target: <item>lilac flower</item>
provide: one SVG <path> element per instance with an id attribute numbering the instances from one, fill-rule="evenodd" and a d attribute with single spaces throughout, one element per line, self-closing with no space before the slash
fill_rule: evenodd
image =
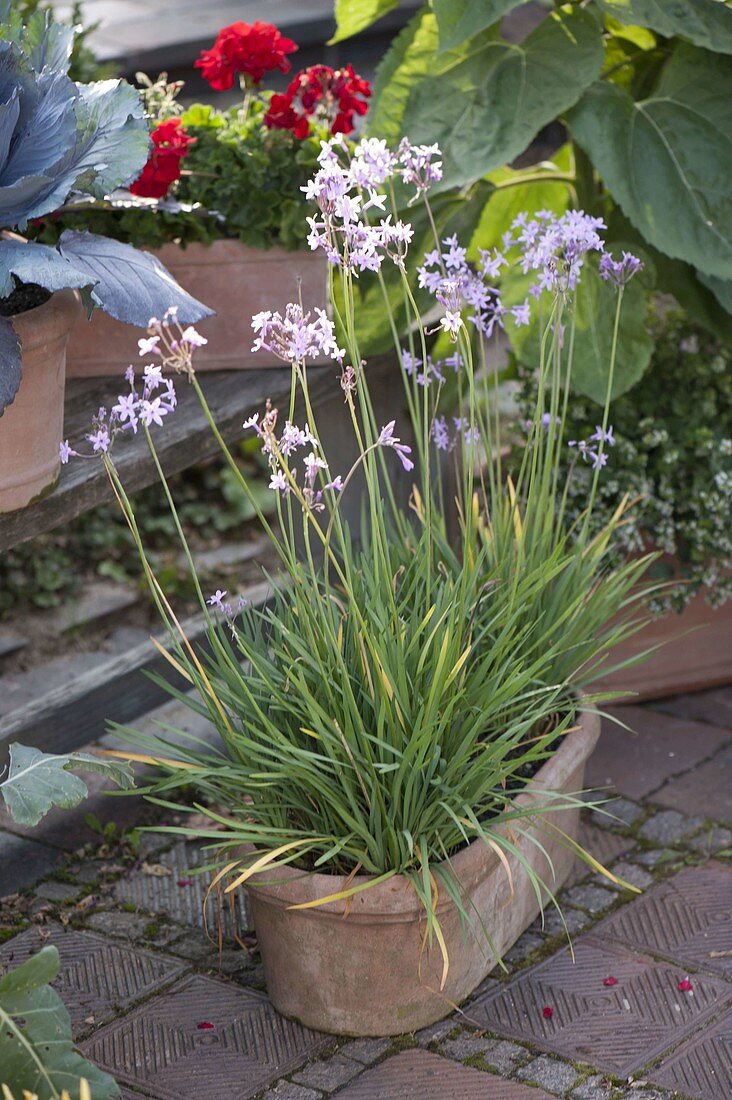
<path id="1" fill-rule="evenodd" d="M 145 389 L 148 394 L 153 391 L 159 386 L 163 384 L 162 367 L 157 365 L 146 365 L 143 370 L 144 383 Z"/>
<path id="2" fill-rule="evenodd" d="M 160 354 L 158 346 L 160 341 L 160 335 L 154 335 L 147 338 L 142 338 L 138 340 L 139 356 L 142 357 L 152 354 Z M 150 323 L 152 325 L 157 320 L 153 318 Z"/>
<path id="3" fill-rule="evenodd" d="M 207 598 L 206 603 L 210 606 L 218 609 L 224 612 L 224 599 L 227 594 L 226 590 L 217 589 L 216 592 Z"/>
<path id="4" fill-rule="evenodd" d="M 300 429 L 295 425 L 287 421 L 278 445 L 279 449 L 283 455 L 288 456 L 292 454 L 296 449 L 303 447 L 309 444 L 317 445 L 317 441 L 311 433 L 308 425 L 306 424 L 304 429 Z"/>
<path id="5" fill-rule="evenodd" d="M 609 252 L 603 252 L 600 258 L 599 267 L 599 274 L 605 281 L 611 281 L 619 288 L 625 286 L 635 274 L 643 268 L 642 262 L 636 257 L 627 251 L 623 251 L 620 261 L 615 261 Z"/>
<path id="6" fill-rule="evenodd" d="M 145 427 L 149 427 L 153 424 L 162 426 L 164 417 L 168 411 L 167 407 L 163 404 L 159 396 L 151 400 L 144 399 L 139 402 L 138 410 L 140 419 Z"/>
<path id="7" fill-rule="evenodd" d="M 503 254 L 494 249 L 492 252 L 488 250 L 480 249 L 479 253 L 481 261 L 481 269 L 484 276 L 493 279 L 498 278 L 501 267 L 509 265 Z"/>
<path id="8" fill-rule="evenodd" d="M 528 300 L 525 300 L 522 304 L 512 307 L 510 311 L 515 321 L 517 327 L 528 325 L 530 322 L 530 306 Z"/>
<path id="9" fill-rule="evenodd" d="M 394 436 L 395 421 L 393 420 L 383 427 L 377 440 L 377 445 L 390 447 L 395 450 L 405 470 L 408 472 L 414 468 L 414 464 L 408 456 L 411 454 L 411 447 L 401 443 L 399 437 Z"/>
<path id="10" fill-rule="evenodd" d="M 596 432 L 590 437 L 590 439 L 599 443 L 606 443 L 611 446 L 615 446 L 615 442 L 612 425 L 605 431 L 601 425 L 596 425 Z"/>
<path id="11" fill-rule="evenodd" d="M 125 381 L 130 385 L 134 385 L 135 379 L 135 372 L 134 367 L 131 363 L 125 371 L 124 374 Z"/>
<path id="12" fill-rule="evenodd" d="M 110 435 L 108 429 L 101 424 L 94 433 L 89 434 L 86 438 L 92 445 L 93 450 L 95 454 L 107 453 L 110 446 Z"/>
<path id="13" fill-rule="evenodd" d="M 597 231 L 606 228 L 602 219 L 593 217 L 577 210 L 569 210 L 558 218 L 548 211 L 540 211 L 530 220 L 526 214 L 521 214 L 513 221 L 510 234 L 506 239 L 506 245 L 518 245 L 521 251 L 520 264 L 524 274 L 533 271 L 538 273 L 538 281 L 531 286 L 534 297 L 542 290 L 569 292 L 575 288 L 587 253 L 591 251 L 601 251 L 604 244 Z"/>
<path id="14" fill-rule="evenodd" d="M 552 417 L 549 412 L 545 412 L 541 418 L 541 424 L 543 428 L 548 429 L 552 422 Z M 554 423 L 561 426 L 561 419 L 558 417 L 554 417 Z"/>
<path id="15" fill-rule="evenodd" d="M 447 425 L 445 416 L 436 416 L 433 422 L 431 434 L 434 443 L 438 450 L 445 451 L 451 451 L 453 444 Z"/>
<path id="16" fill-rule="evenodd" d="M 64 465 L 68 463 L 70 457 L 77 457 L 77 452 L 70 447 L 68 440 L 63 440 L 59 446 L 59 461 Z"/>
<path id="17" fill-rule="evenodd" d="M 590 451 L 589 454 L 592 459 L 592 468 L 595 469 L 604 467 L 607 464 L 608 458 L 607 452 L 594 452 Z"/>
<path id="18" fill-rule="evenodd" d="M 374 138 L 364 138 L 356 145 L 350 167 L 350 178 L 355 184 L 372 192 L 392 176 L 398 158 L 389 149 L 385 140 Z"/>
<path id="19" fill-rule="evenodd" d="M 333 480 L 325 485 L 325 490 L 331 490 L 338 493 L 342 491 L 344 487 L 344 483 L 341 475 L 337 475 Z"/>
<path id="20" fill-rule="evenodd" d="M 403 138 L 398 149 L 398 156 L 401 177 L 404 183 L 415 188 L 415 198 L 428 189 L 431 183 L 438 182 L 442 179 L 442 161 L 438 159 L 441 155 L 439 146 L 435 144 L 415 146 L 410 143 L 407 138 Z"/>
<path id="21" fill-rule="evenodd" d="M 480 433 L 476 424 L 471 428 L 469 418 L 465 417 L 453 417 L 454 426 L 457 433 L 461 434 L 466 445 L 476 444 L 480 442 Z"/>
<path id="22" fill-rule="evenodd" d="M 440 320 L 440 324 L 443 330 L 449 334 L 453 339 L 457 339 L 462 322 L 460 311 L 447 310 Z"/>
<path id="23" fill-rule="evenodd" d="M 289 490 L 289 483 L 283 470 L 277 469 L 272 474 L 269 484 L 269 488 L 278 491 L 285 493 Z"/>
<path id="24" fill-rule="evenodd" d="M 257 334 L 251 351 L 264 349 L 286 362 L 294 363 L 324 355 L 330 358 L 341 359 L 345 353 L 337 346 L 333 322 L 327 316 L 324 310 L 315 307 L 315 318 L 311 321 L 311 312 L 304 313 L 300 305 L 291 303 L 286 306 L 284 318 L 280 312 L 262 311 L 252 317 L 252 329 Z"/>
<path id="25" fill-rule="evenodd" d="M 207 339 L 200 334 L 193 326 L 189 326 L 181 333 L 181 341 L 187 343 L 193 347 L 200 347 L 204 346 L 208 343 Z"/>
<path id="26" fill-rule="evenodd" d="M 112 412 L 121 424 L 127 424 L 134 434 L 136 433 L 138 422 L 138 412 L 139 396 L 133 389 L 132 393 L 119 395 L 116 403 L 112 408 Z"/>

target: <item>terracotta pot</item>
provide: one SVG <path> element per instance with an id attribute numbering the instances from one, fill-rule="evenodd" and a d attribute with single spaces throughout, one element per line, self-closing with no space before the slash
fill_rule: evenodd
<path id="1" fill-rule="evenodd" d="M 486 933 L 501 956 L 539 913 L 539 904 L 528 876 L 515 856 L 508 855 L 513 877 L 513 897 L 507 872 L 494 849 L 477 840 L 450 861 L 471 917 L 464 929 L 457 909 L 444 891 L 437 907 L 450 961 L 446 986 L 440 991 L 442 957 L 437 943 L 422 950 L 425 927 L 424 911 L 408 879 L 400 875 L 347 899 L 307 910 L 291 910 L 288 906 L 328 896 L 344 888 L 347 879 L 286 867 L 254 876 L 247 888 L 271 1000 L 279 1012 L 317 1030 L 346 1035 L 385 1036 L 421 1029 L 451 1012 L 455 1004 L 464 1000 L 497 964 Z M 515 801 L 523 806 L 540 805 L 545 790 L 575 793 L 582 788 L 585 764 L 600 734 L 599 716 L 582 712 L 579 728 L 568 735 L 534 778 L 535 792 L 523 792 Z M 539 817 L 530 827 L 552 859 L 554 875 L 539 848 L 524 837 L 512 837 L 529 863 L 554 892 L 566 880 L 575 857 L 559 840 L 557 834 Z M 578 809 L 554 812 L 549 819 L 576 839 L 578 827 Z M 366 877 L 356 877 L 349 885 L 365 883 Z"/>
<path id="2" fill-rule="evenodd" d="M 58 453 L 63 431 L 66 348 L 69 334 L 82 313 L 80 299 L 75 291 L 64 290 L 54 294 L 46 303 L 10 318 L 22 345 L 22 380 L 16 398 L 0 417 L 0 514 L 26 506 L 52 488 L 58 478 L 60 467 Z"/>
<path id="3" fill-rule="evenodd" d="M 216 315 L 195 325 L 210 342 L 196 353 L 197 370 L 218 370 L 283 366 L 282 361 L 263 352 L 252 353 L 251 315 L 264 310 L 284 310 L 286 303 L 302 300 L 305 309 L 327 308 L 327 261 L 322 252 L 301 251 L 287 252 L 281 248 L 255 249 L 235 240 L 218 240 L 209 246 L 197 242 L 184 249 L 174 244 L 168 244 L 153 252 L 181 285 L 196 298 L 216 310 Z M 89 323 L 77 326 L 69 343 L 67 362 L 67 377 L 85 377 L 122 374 L 130 362 L 139 363 L 137 341 L 143 333 L 140 329 L 114 320 L 97 310 Z"/>
<path id="4" fill-rule="evenodd" d="M 599 679 L 597 687 L 628 693 L 626 697 L 638 701 L 657 699 L 732 683 L 732 599 L 714 610 L 701 592 L 692 599 L 682 613 L 671 612 L 653 621 L 616 649 L 610 657 L 613 665 L 661 644 L 661 648 L 647 660 Z"/>

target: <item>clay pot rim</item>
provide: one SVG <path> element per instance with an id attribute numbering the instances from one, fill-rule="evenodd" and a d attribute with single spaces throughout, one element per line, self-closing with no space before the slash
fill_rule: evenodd
<path id="1" fill-rule="evenodd" d="M 411 921 L 423 914 L 424 910 L 407 875 L 396 875 L 391 878 L 342 900 L 294 912 L 313 917 L 325 916 L 342 918 L 347 911 L 350 920 L 381 918 L 390 921 Z M 516 796 L 512 802 L 524 807 L 541 802 L 544 790 L 561 790 L 564 781 L 580 762 L 588 759 L 600 735 L 600 716 L 595 710 L 581 709 L 578 714 L 578 725 L 564 738 L 555 752 L 541 767 L 530 783 L 530 788 Z M 292 905 L 325 897 L 345 888 L 347 876 L 306 871 L 288 865 L 269 872 L 265 869 L 246 881 L 246 889 L 250 890 L 266 904 L 285 909 Z M 462 891 L 468 898 L 477 884 L 502 862 L 496 852 L 479 837 L 469 845 L 461 849 L 446 863 L 459 878 Z M 358 875 L 348 881 L 348 887 L 366 884 L 374 875 Z M 454 903 L 444 891 L 437 912 Z"/>
<path id="2" fill-rule="evenodd" d="M 70 288 L 65 288 L 54 292 L 45 302 L 26 311 L 10 315 L 4 319 L 11 322 L 22 343 L 22 351 L 26 353 L 39 346 L 50 342 L 67 333 L 81 316 L 82 308 L 81 298 L 77 290 Z"/>

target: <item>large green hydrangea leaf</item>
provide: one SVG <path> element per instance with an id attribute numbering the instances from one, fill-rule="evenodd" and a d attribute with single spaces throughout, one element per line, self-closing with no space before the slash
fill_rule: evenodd
<path id="1" fill-rule="evenodd" d="M 718 52 L 732 53 L 732 8 L 728 3 L 717 0 L 598 0 L 599 6 L 608 14 L 624 24 L 647 26 L 665 37 L 680 36 L 687 38 L 695 44 Z"/>
<path id="2" fill-rule="evenodd" d="M 491 26 L 509 12 L 522 4 L 525 0 L 432 0 L 432 6 L 439 26 L 440 52 L 453 48 L 469 38 Z"/>
<path id="3" fill-rule="evenodd" d="M 682 259 L 706 273 L 724 279 L 732 278 L 732 123 L 732 64 L 723 56 L 680 42 L 651 96 L 635 102 L 626 92 L 604 81 L 594 84 L 567 116 L 573 137 L 586 150 L 617 203 L 644 237 L 668 256 Z"/>
<path id="4" fill-rule="evenodd" d="M 337 29 L 335 34 L 330 41 L 331 44 L 339 42 L 364 30 L 398 5 L 401 0 L 335 0 L 335 14 Z"/>
<path id="5" fill-rule="evenodd" d="M 600 27 L 591 14 L 577 8 L 562 9 L 551 14 L 520 45 L 504 42 L 493 28 L 472 39 L 460 49 L 441 55 L 426 78 L 411 89 L 402 124 L 403 131 L 414 143 L 438 143 L 443 151 L 444 170 L 443 187 L 461 185 L 479 178 L 509 161 L 525 149 L 540 129 L 574 104 L 600 73 L 603 60 L 603 45 Z"/>
<path id="6" fill-rule="evenodd" d="M 110 1076 L 91 1064 L 73 1045 L 69 1015 L 59 996 L 48 984 L 58 975 L 59 957 L 56 946 L 44 946 L 41 951 L 0 978 L 0 1089 L 4 1084 L 16 1098 L 31 1094 L 39 1100 L 59 1100 L 64 1089 L 73 1100 L 79 1100 L 81 1078 L 87 1080 L 94 1100 L 113 1100 L 121 1095 L 119 1088 Z"/>

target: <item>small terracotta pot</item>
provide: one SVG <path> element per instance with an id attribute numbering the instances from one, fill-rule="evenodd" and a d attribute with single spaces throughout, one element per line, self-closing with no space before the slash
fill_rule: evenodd
<path id="1" fill-rule="evenodd" d="M 63 431 L 66 348 L 69 334 L 82 313 L 79 295 L 73 290 L 64 290 L 54 294 L 46 303 L 10 318 L 22 344 L 22 379 L 16 398 L 0 417 L 0 513 L 6 513 L 26 506 L 52 488 L 60 474 L 59 447 Z"/>
<path id="2" fill-rule="evenodd" d="M 613 665 L 660 646 L 647 660 L 599 678 L 595 688 L 626 692 L 628 698 L 636 702 L 652 700 L 724 685 L 732 684 L 732 599 L 715 609 L 710 606 L 703 593 L 698 593 L 680 614 L 672 611 L 651 622 L 611 653 L 607 663 Z"/>
<path id="3" fill-rule="evenodd" d="M 322 252 L 300 251 L 288 252 L 280 248 L 265 250 L 249 247 L 236 240 L 218 240 L 209 246 L 195 242 L 184 249 L 172 243 L 152 251 L 184 289 L 216 311 L 216 315 L 197 323 L 196 327 L 210 342 L 196 352 L 196 370 L 201 371 L 283 366 L 282 361 L 264 352 L 252 353 L 251 315 L 263 310 L 282 311 L 288 302 L 302 301 L 305 308 L 327 308 L 327 261 Z M 121 375 L 130 363 L 139 364 L 137 342 L 144 333 L 136 327 L 119 322 L 96 310 L 89 323 L 77 326 L 69 343 L 67 358 L 67 377 Z"/>
<path id="4" fill-rule="evenodd" d="M 425 913 L 408 878 L 400 875 L 342 901 L 304 910 L 292 910 L 287 907 L 331 895 L 347 887 L 347 878 L 299 871 L 291 866 L 257 874 L 246 886 L 262 955 L 269 997 L 279 1012 L 317 1030 L 346 1035 L 387 1036 L 423 1028 L 453 1011 L 496 965 L 496 954 L 502 955 L 538 914 L 540 906 L 528 876 L 516 856 L 508 854 L 514 888 L 497 853 L 482 841 L 476 841 L 453 856 L 450 867 L 457 878 L 470 918 L 463 929 L 457 908 L 443 889 L 438 912 L 449 955 L 449 971 L 444 989 L 440 991 L 442 956 L 435 940 L 431 948 L 424 947 Z M 545 803 L 544 791 L 575 793 L 582 789 L 585 765 L 600 733 L 600 717 L 583 711 L 578 729 L 568 735 L 533 779 L 534 791 L 523 792 L 514 802 L 522 807 Z M 570 808 L 520 824 L 539 838 L 553 864 L 553 873 L 540 849 L 524 836 L 513 834 L 513 841 L 533 869 L 554 892 L 566 879 L 576 858 L 546 821 L 550 820 L 576 840 L 580 811 Z M 355 877 L 349 887 L 367 881 L 366 877 Z"/>

